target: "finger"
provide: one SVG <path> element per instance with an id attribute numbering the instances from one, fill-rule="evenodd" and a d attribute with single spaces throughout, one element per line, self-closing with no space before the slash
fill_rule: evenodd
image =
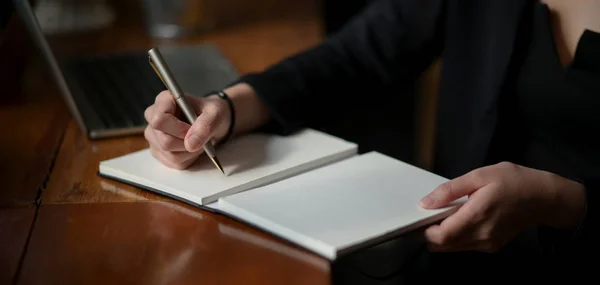
<path id="1" fill-rule="evenodd" d="M 455 238 L 453 242 L 448 243 L 444 244 L 438 244 L 427 240 L 426 244 L 429 250 L 433 252 L 458 252 L 465 251 L 478 250 L 481 246 L 481 242 L 473 237 L 465 231 L 463 231 L 464 234 Z"/>
<path id="2" fill-rule="evenodd" d="M 152 128 L 148 126 L 144 130 L 144 136 L 150 145 L 150 146 L 158 144 L 154 132 Z"/>
<path id="3" fill-rule="evenodd" d="M 219 120 L 221 116 L 221 110 L 216 106 L 207 104 L 192 126 L 189 130 L 185 138 L 184 144 L 186 149 L 191 152 L 197 151 L 212 138 L 216 129 Z"/>
<path id="4" fill-rule="evenodd" d="M 182 139 L 184 138 L 190 127 L 191 126 L 176 117 L 176 104 L 169 92 L 163 91 L 157 96 L 152 109 L 147 113 L 152 112 L 147 119 L 152 128 L 156 129 L 173 136 Z"/>
<path id="5" fill-rule="evenodd" d="M 202 98 L 195 96 L 186 94 L 185 97 L 188 102 L 198 114 L 203 112 L 204 103 L 203 98 Z"/>
<path id="6" fill-rule="evenodd" d="M 190 161 L 195 160 L 198 156 L 198 152 L 196 153 L 192 153 L 185 151 L 181 152 L 162 152 L 163 157 L 168 160 L 174 164 L 181 166 L 179 167 L 184 167 L 184 168 L 188 166 Z"/>
<path id="7" fill-rule="evenodd" d="M 183 152 L 188 153 L 183 145 L 183 140 L 175 138 L 171 136 L 149 128 L 145 128 L 144 135 L 149 142 L 152 147 L 162 152 L 175 152 L 173 153 Z M 190 153 L 190 156 L 195 156 L 199 155 L 201 151 L 194 153 Z M 160 137 L 165 137 L 161 140 Z"/>
<path id="8" fill-rule="evenodd" d="M 144 135 L 150 144 L 158 148 L 162 151 L 186 151 L 183 144 L 183 140 L 174 137 L 157 130 L 147 127 L 144 131 Z"/>
<path id="9" fill-rule="evenodd" d="M 155 147 L 151 146 L 150 149 L 150 151 L 153 157 L 159 161 L 164 165 L 170 168 L 171 168 L 180 170 L 184 168 L 180 166 L 173 163 L 164 157 L 161 151 L 156 149 Z"/>
<path id="10" fill-rule="evenodd" d="M 175 114 L 177 107 L 176 103 L 170 91 L 166 90 L 161 92 L 156 96 L 154 105 L 156 106 L 156 111 L 159 112 L 163 112 L 168 113 Z"/>
<path id="11" fill-rule="evenodd" d="M 456 200 L 464 196 L 472 194 L 475 191 L 483 187 L 489 183 L 489 180 L 486 174 L 487 169 L 478 169 L 446 182 L 440 185 L 429 194 L 422 199 L 420 203 L 423 208 L 436 208 L 443 207 Z"/>
<path id="12" fill-rule="evenodd" d="M 425 230 L 425 237 L 428 242 L 439 247 L 457 247 L 475 240 L 475 237 L 470 233 L 475 233 L 474 229 L 476 221 L 474 211 L 472 208 L 473 203 L 468 203 L 472 201 L 468 201 L 454 213 L 443 220 L 440 224 L 431 226 Z"/>
<path id="13" fill-rule="evenodd" d="M 154 108 L 154 105 L 151 105 L 147 107 L 144 112 L 144 117 L 147 123 L 150 124 L 152 120 L 152 116 Z"/>
<path id="14" fill-rule="evenodd" d="M 427 247 L 429 251 L 434 252 L 460 252 L 478 250 L 479 246 L 475 243 L 470 241 L 466 241 L 466 242 L 457 243 L 450 245 L 440 245 L 429 243 L 427 243 Z"/>
<path id="15" fill-rule="evenodd" d="M 158 130 L 152 130 L 154 134 L 156 145 L 163 151 L 176 152 L 187 151 L 184 145 L 184 140 L 163 132 Z"/>
<path id="16" fill-rule="evenodd" d="M 197 156 L 195 154 L 187 152 L 164 152 L 151 145 L 150 148 L 151 154 L 158 160 L 167 167 L 175 169 L 182 170 L 188 167 L 195 160 Z"/>

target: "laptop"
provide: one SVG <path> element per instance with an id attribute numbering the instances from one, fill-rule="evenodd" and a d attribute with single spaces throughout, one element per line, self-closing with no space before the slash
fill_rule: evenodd
<path id="1" fill-rule="evenodd" d="M 89 139 L 100 139 L 121 136 L 142 134 L 147 124 L 144 118 L 144 110 L 154 102 L 156 95 L 166 88 L 154 72 L 148 61 L 147 49 L 107 54 L 86 52 L 77 54 L 66 52 L 77 48 L 66 43 L 56 44 L 44 30 L 37 16 L 36 11 L 27 0 L 13 0 L 17 10 L 35 44 L 48 64 L 51 72 L 72 114 L 79 126 L 87 135 Z M 171 45 L 158 46 L 166 62 L 185 93 L 198 96 L 205 96 L 211 91 L 221 89 L 236 80 L 239 75 L 227 58 L 223 56 L 215 46 L 209 44 L 183 45 Z"/>

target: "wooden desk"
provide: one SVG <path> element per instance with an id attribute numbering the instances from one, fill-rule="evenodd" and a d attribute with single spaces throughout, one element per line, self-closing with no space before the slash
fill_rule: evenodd
<path id="1" fill-rule="evenodd" d="M 242 224 L 170 201 L 143 201 L 126 203 L 60 204 L 46 205 L 41 207 L 23 265 L 18 284 L 323 284 L 328 284 L 329 265 L 325 260 L 296 248 Z"/>
<path id="2" fill-rule="evenodd" d="M 29 206 L 9 207 L 4 207 L 0 208 L 0 284 L 11 284 L 12 281 L 19 267 L 34 218 L 36 210 L 34 205 Z"/>
<path id="3" fill-rule="evenodd" d="M 1 178 L 4 183 L 0 196 L 0 284 L 33 284 L 327 284 L 331 281 L 329 263 L 313 254 L 238 222 L 117 182 L 96 176 L 99 161 L 144 148 L 147 144 L 142 135 L 98 141 L 89 141 L 71 118 L 43 62 L 38 57 L 29 66 L 16 102 L 0 105 L 0 117 L 3 136 L 0 146 L 3 151 Z M 318 42 L 322 34 L 316 12 L 307 16 L 304 8 L 299 15 L 228 26 L 183 42 L 190 43 L 210 42 L 217 45 L 241 73 L 260 70 L 283 58 Z M 153 43 L 147 38 L 141 26 L 116 25 L 115 29 L 106 32 L 115 33 L 122 41 L 108 41 L 98 36 L 92 46 L 96 52 L 150 47 Z M 305 7 L 306 1 L 291 1 L 285 5 L 293 13 L 294 7 Z M 267 1 L 271 5 L 280 1 Z"/>

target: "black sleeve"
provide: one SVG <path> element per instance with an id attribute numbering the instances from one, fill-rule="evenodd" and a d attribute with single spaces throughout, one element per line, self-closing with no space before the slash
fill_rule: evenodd
<path id="1" fill-rule="evenodd" d="M 598 195 L 600 188 L 600 180 L 595 173 L 587 177 L 572 179 L 582 183 L 585 187 L 586 201 L 584 218 L 575 230 L 560 230 L 544 228 L 542 232 L 542 240 L 546 250 L 549 254 L 557 260 L 561 261 L 561 266 L 565 266 L 565 271 L 573 273 L 573 269 L 579 273 L 585 273 L 591 264 L 590 261 L 597 257 L 600 247 L 600 234 L 598 226 L 598 208 L 599 206 Z"/>
<path id="2" fill-rule="evenodd" d="M 279 132 L 286 134 L 307 126 L 313 126 L 319 122 L 327 121 L 338 114 L 336 110 L 348 106 L 343 102 L 371 100 L 365 96 L 385 96 L 375 100 L 385 101 L 385 97 L 398 94 L 366 94 L 362 95 L 352 92 L 358 85 L 367 86 L 375 86 L 395 80 L 411 80 L 417 77 L 440 53 L 442 46 L 444 4 L 442 0 L 429 1 L 413 0 L 379 0 L 373 2 L 361 14 L 356 16 L 339 32 L 315 47 L 289 57 L 259 73 L 247 74 L 238 81 L 250 84 L 269 108 L 274 125 L 279 126 Z"/>
<path id="3" fill-rule="evenodd" d="M 576 254 L 581 254 L 590 253 L 591 246 L 598 250 L 598 242 L 600 238 L 598 226 L 598 207 L 600 206 L 598 203 L 598 192 L 600 189 L 600 179 L 594 178 L 583 182 L 586 188 L 586 210 L 584 219 L 577 230 L 575 236 L 575 242 L 578 246 Z"/>

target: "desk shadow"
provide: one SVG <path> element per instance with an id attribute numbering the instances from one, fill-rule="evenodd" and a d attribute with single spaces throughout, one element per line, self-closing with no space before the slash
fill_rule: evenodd
<path id="1" fill-rule="evenodd" d="M 214 164 L 213 164 L 206 154 L 202 154 L 193 164 L 183 171 L 196 172 L 200 172 L 214 170 L 215 168 Z"/>
<path id="2" fill-rule="evenodd" d="M 228 151 L 231 155 L 224 155 L 224 167 L 229 169 L 227 174 L 229 176 L 233 175 L 237 173 L 241 173 L 258 165 L 262 164 L 270 158 L 267 149 L 269 146 L 270 142 L 266 136 L 260 134 L 256 134 L 252 136 L 246 137 L 243 144 L 237 141 L 223 147 L 223 152 Z M 234 149 L 238 151 L 229 151 Z M 233 166 L 230 168 L 227 166 Z"/>
<path id="3" fill-rule="evenodd" d="M 270 137 L 265 135 L 256 133 L 237 138 L 221 146 L 216 149 L 217 156 L 227 176 L 238 174 L 253 168 L 262 164 L 269 160 L 275 160 L 270 163 L 276 163 L 278 159 L 281 159 L 287 154 L 283 153 L 270 153 L 267 150 L 272 142 Z M 188 168 L 189 171 L 207 171 L 215 168 L 210 158 L 206 155 L 202 155 L 193 165 Z"/>

